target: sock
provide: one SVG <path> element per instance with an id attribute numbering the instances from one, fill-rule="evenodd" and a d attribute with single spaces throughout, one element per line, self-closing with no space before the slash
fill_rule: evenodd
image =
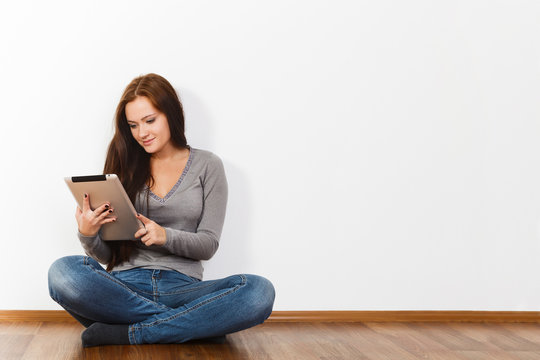
<path id="1" fill-rule="evenodd" d="M 126 345 L 130 344 L 128 335 L 129 325 L 112 325 L 96 322 L 91 325 L 85 330 L 83 332 L 81 336 L 83 347 L 88 347 L 104 345 Z"/>
<path id="2" fill-rule="evenodd" d="M 226 335 L 221 335 L 223 336 L 218 336 L 206 338 L 200 339 L 204 342 L 216 344 L 224 344 L 226 341 Z"/>

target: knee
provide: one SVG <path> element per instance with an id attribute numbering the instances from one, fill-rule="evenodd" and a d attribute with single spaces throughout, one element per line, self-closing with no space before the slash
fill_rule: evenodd
<path id="1" fill-rule="evenodd" d="M 84 263 L 84 256 L 66 256 L 68 257 L 63 257 L 55 261 L 50 267 L 48 273 L 48 284 L 50 296 L 57 302 L 63 299 L 72 297 L 76 293 L 77 283 L 76 274 L 78 273 L 77 268 Z"/>
<path id="2" fill-rule="evenodd" d="M 246 278 L 246 284 L 250 291 L 250 304 L 253 312 L 257 317 L 261 323 L 269 317 L 272 311 L 275 297 L 275 290 L 273 284 L 266 278 L 256 275 L 244 275 Z"/>

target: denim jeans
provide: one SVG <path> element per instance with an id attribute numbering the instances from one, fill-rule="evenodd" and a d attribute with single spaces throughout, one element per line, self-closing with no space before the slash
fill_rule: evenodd
<path id="1" fill-rule="evenodd" d="M 48 275 L 50 296 L 80 322 L 87 327 L 96 322 L 111 324 L 128 324 L 130 344 L 157 343 L 179 343 L 194 339 L 215 337 L 242 330 L 264 322 L 269 316 L 272 310 L 275 294 L 273 286 L 267 279 L 254 275 L 236 275 L 217 280 L 201 281 L 175 271 L 144 269 L 138 268 L 124 271 L 107 273 L 92 257 L 82 256 L 67 256 L 59 259 L 52 264 Z"/>

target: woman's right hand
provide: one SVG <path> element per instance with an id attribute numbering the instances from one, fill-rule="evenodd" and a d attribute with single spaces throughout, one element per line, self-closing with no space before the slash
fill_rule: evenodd
<path id="1" fill-rule="evenodd" d="M 82 210 L 78 207 L 77 207 L 75 216 L 78 224 L 78 231 L 84 236 L 95 236 L 103 224 L 110 223 L 116 221 L 116 216 L 108 216 L 113 213 L 113 209 L 111 208 L 109 203 L 105 203 L 93 210 L 90 208 L 89 195 L 85 193 L 83 201 L 83 206 Z"/>

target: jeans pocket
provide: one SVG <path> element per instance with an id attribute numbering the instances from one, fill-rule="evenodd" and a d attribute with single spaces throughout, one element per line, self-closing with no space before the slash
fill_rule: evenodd
<path id="1" fill-rule="evenodd" d="M 122 271 L 116 271 L 111 273 L 115 278 L 121 281 L 132 290 L 146 297 L 153 295 L 152 276 L 152 270 L 136 268 Z"/>

